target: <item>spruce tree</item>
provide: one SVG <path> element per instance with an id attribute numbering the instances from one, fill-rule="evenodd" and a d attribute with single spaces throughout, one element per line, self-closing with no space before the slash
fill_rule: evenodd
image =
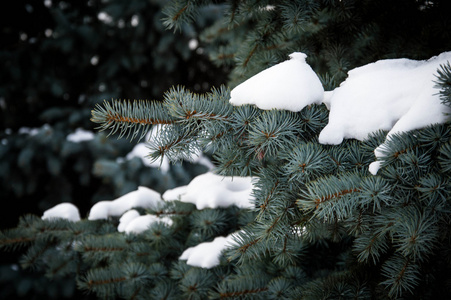
<path id="1" fill-rule="evenodd" d="M 44 220 L 31 216 L 24 216 L 16 228 L 2 232 L 1 243 L 7 250 L 28 246 L 22 264 L 44 266 L 50 276 L 74 273 L 81 289 L 93 292 L 100 298 L 151 299 L 407 299 L 445 299 L 451 296 L 450 192 L 451 130 L 449 121 L 391 135 L 385 130 L 375 131 L 362 140 L 348 138 L 334 146 L 319 143 L 319 136 L 329 121 L 329 108 L 323 103 L 309 105 L 299 111 L 276 109 L 265 110 L 253 105 L 234 106 L 229 102 L 231 89 L 259 72 L 285 60 L 292 52 L 303 52 L 326 91 L 333 91 L 349 76 L 348 71 L 387 58 L 427 59 L 451 49 L 450 26 L 447 16 L 451 12 L 449 1 L 367 1 L 230 1 L 219 5 L 225 16 L 202 34 L 207 50 L 215 64 L 232 67 L 227 85 L 215 87 L 208 93 L 198 94 L 178 85 L 164 93 L 164 101 L 112 101 L 96 106 L 92 112 L 92 120 L 103 130 L 125 137 L 140 138 L 155 125 L 163 125 L 150 144 L 150 159 L 168 158 L 174 162 L 188 158 L 200 151 L 213 154 L 216 173 L 223 176 L 253 177 L 253 209 L 235 207 L 198 209 L 178 199 L 168 199 L 159 207 L 140 211 L 142 215 L 171 216 L 172 223 L 155 223 L 141 234 L 124 234 L 115 229 L 119 219 L 71 222 L 63 220 Z M 235 244 L 222 252 L 219 263 L 209 268 L 193 266 L 179 258 L 186 248 L 234 233 Z M 177 30 L 196 16 L 211 1 L 172 1 L 165 10 L 164 24 L 171 30 Z M 435 70 L 436 92 L 445 106 L 451 107 L 451 66 L 449 61 Z M 377 174 L 370 173 L 369 166 L 377 159 L 381 164 Z M 373 150 L 384 142 L 386 146 L 377 158 Z"/>
<path id="2" fill-rule="evenodd" d="M 20 0 L 0 3 L 1 27 L 0 62 L 0 198 L 8 207 L 1 211 L 2 228 L 14 227 L 23 212 L 38 214 L 61 202 L 71 202 L 77 205 L 81 213 L 86 214 L 96 201 L 116 198 L 143 185 L 150 185 L 159 192 L 189 182 L 194 176 L 206 171 L 205 167 L 198 164 L 186 162 L 182 165 L 172 165 L 167 172 L 149 167 L 138 158 L 126 159 L 127 154 L 137 145 L 124 139 L 106 138 L 107 134 L 94 132 L 95 124 L 89 121 L 91 108 L 105 99 L 132 97 L 161 98 L 163 92 L 175 83 L 181 83 L 197 91 L 207 90 L 206 77 L 213 86 L 210 73 L 215 75 L 219 84 L 224 72 L 212 66 L 206 55 L 196 51 L 202 44 L 189 44 L 197 41 L 200 28 L 209 24 L 218 16 L 215 11 L 198 17 L 199 24 L 185 26 L 182 31 L 175 34 L 165 29 L 161 22 L 163 1 L 134 0 L 130 1 L 37 1 Z M 33 297 L 46 299 L 67 296 L 76 291 L 74 282 L 50 281 L 42 276 L 18 269 L 11 270 L 11 264 L 18 262 L 18 253 L 4 253 L 0 258 L 0 298 Z M 70 137 L 82 130 L 89 136 L 84 141 L 72 141 Z"/>

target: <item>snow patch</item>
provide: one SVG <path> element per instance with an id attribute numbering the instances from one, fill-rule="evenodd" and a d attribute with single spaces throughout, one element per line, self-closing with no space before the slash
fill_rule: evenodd
<path id="1" fill-rule="evenodd" d="M 212 208 L 223 208 L 235 205 L 240 208 L 252 208 L 254 199 L 252 195 L 252 190 L 254 186 L 252 177 L 239 177 L 221 176 L 208 172 L 194 178 L 187 186 L 166 191 L 163 195 L 163 199 L 170 200 L 175 200 L 177 199 L 183 202 L 192 203 L 196 205 L 197 209 Z"/>
<path id="2" fill-rule="evenodd" d="M 124 232 L 127 227 L 128 224 L 134 219 L 138 218 L 140 215 L 138 211 L 134 209 L 131 209 L 123 214 L 119 220 L 118 231 L 120 232 Z"/>
<path id="3" fill-rule="evenodd" d="M 208 268 L 208 269 L 219 265 L 219 258 L 222 251 L 232 246 L 236 243 L 233 238 L 233 234 L 231 234 L 226 237 L 217 237 L 211 242 L 205 242 L 193 247 L 186 249 L 182 254 L 179 259 L 182 260 L 186 260 L 187 264 L 195 267 Z"/>
<path id="4" fill-rule="evenodd" d="M 135 210 L 128 211 L 121 217 L 119 226 L 118 227 L 118 231 L 121 232 L 138 234 L 143 232 L 147 230 L 153 224 L 159 222 L 168 224 L 169 226 L 172 225 L 172 219 L 168 217 L 163 217 L 161 218 L 154 215 L 146 214 L 148 215 L 141 215 Z"/>
<path id="5" fill-rule="evenodd" d="M 21 134 L 26 134 L 31 136 L 35 136 L 39 134 L 41 132 L 46 132 L 52 130 L 51 126 L 47 123 L 37 128 L 23 127 L 19 128 L 18 133 Z"/>
<path id="6" fill-rule="evenodd" d="M 187 185 L 183 186 L 181 186 L 165 191 L 162 196 L 163 200 L 168 201 L 176 200 L 180 200 L 181 195 L 186 193 L 187 189 Z"/>
<path id="7" fill-rule="evenodd" d="M 168 172 L 170 168 L 170 164 L 168 159 L 165 156 L 162 161 L 160 158 L 153 162 L 147 157 L 149 153 L 149 150 L 146 144 L 147 143 L 139 143 L 134 146 L 134 147 L 131 152 L 129 152 L 126 156 L 126 160 L 130 160 L 136 157 L 140 158 L 144 165 L 148 167 L 159 168 L 163 172 L 161 173 L 165 174 Z"/>
<path id="8" fill-rule="evenodd" d="M 60 219 L 64 219 L 75 222 L 80 221 L 80 216 L 78 208 L 73 204 L 71 203 L 61 203 L 45 211 L 44 212 L 41 218 L 44 220 Z"/>
<path id="9" fill-rule="evenodd" d="M 130 160 L 136 157 L 140 158 L 145 166 L 149 167 L 158 168 L 165 174 L 170 171 L 170 161 L 165 155 L 161 161 L 161 157 L 153 162 L 148 158 L 149 152 L 148 144 L 154 140 L 157 136 L 159 132 L 163 127 L 163 125 L 155 125 L 149 132 L 144 139 L 146 142 L 137 143 L 132 150 L 132 151 L 127 154 L 125 158 L 128 160 Z M 213 170 L 214 166 L 211 161 L 200 152 L 193 154 L 193 158 L 189 161 L 192 163 L 197 163 L 206 166 L 209 170 Z"/>
<path id="10" fill-rule="evenodd" d="M 90 220 L 107 219 L 110 217 L 119 217 L 127 211 L 134 207 L 149 208 L 154 209 L 158 208 L 159 205 L 163 203 L 160 193 L 143 186 L 139 186 L 137 190 L 126 194 L 112 201 L 101 201 L 93 205 L 90 211 L 88 219 Z"/>
<path id="11" fill-rule="evenodd" d="M 147 147 L 148 143 L 146 142 L 140 142 L 142 143 L 137 143 L 134 147 L 131 152 L 126 155 L 126 160 L 130 160 L 136 157 L 140 158 L 145 166 L 149 167 L 160 168 L 163 174 L 166 174 L 170 168 L 170 164 L 169 160 L 164 156 L 162 161 L 161 158 L 156 160 L 152 163 L 148 156 L 149 154 L 149 148 Z M 162 127 L 162 125 L 157 125 L 152 127 L 152 128 L 147 134 L 144 140 L 149 141 L 155 139 Z"/>
<path id="12" fill-rule="evenodd" d="M 305 106 L 316 103 L 320 104 L 323 99 L 324 89 L 317 75 L 305 61 L 307 56 L 304 53 L 296 52 L 289 55 L 290 59 L 264 70 L 235 87 L 231 92 L 230 104 L 237 106 L 247 104 L 253 104 L 260 108 L 265 110 L 276 109 L 283 109 L 296 112 L 302 110 Z"/>
<path id="13" fill-rule="evenodd" d="M 340 144 L 345 138 L 363 140 L 367 138 L 369 134 L 378 130 L 388 130 L 387 139 L 397 133 L 423 128 L 429 125 L 447 122 L 446 113 L 451 113 L 451 109 L 441 103 L 437 88 L 435 88 L 435 75 L 439 66 L 451 60 L 451 52 L 446 52 L 425 61 L 419 61 L 407 59 L 395 59 L 381 60 L 349 71 L 347 79 L 329 95 L 325 96 L 323 101 L 330 109 L 329 122 L 319 135 L 319 142 L 323 144 Z M 370 166 L 370 173 L 376 174 L 380 166 L 380 162 L 376 162 Z M 374 150 L 377 158 L 382 157 L 381 149 L 385 147 L 385 143 Z"/>
<path id="14" fill-rule="evenodd" d="M 77 128 L 75 132 L 70 134 L 66 137 L 67 141 L 68 141 L 76 143 L 93 140 L 95 136 L 93 132 L 91 131 L 85 130 L 81 128 Z"/>

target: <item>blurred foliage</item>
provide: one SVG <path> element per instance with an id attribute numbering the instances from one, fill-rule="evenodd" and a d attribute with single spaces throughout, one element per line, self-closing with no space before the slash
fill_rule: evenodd
<path id="1" fill-rule="evenodd" d="M 139 185 L 145 185 L 159 191 L 189 182 L 192 177 L 206 171 L 205 167 L 188 163 L 172 167 L 166 175 L 156 168 L 148 168 L 138 159 L 118 161 L 117 157 L 125 157 L 135 144 L 112 138 L 107 139 L 103 133 L 95 134 L 94 139 L 79 143 L 69 142 L 66 137 L 78 128 L 93 130 L 95 126 L 90 120 L 90 112 L 96 103 L 113 98 L 129 99 L 131 95 L 137 99 L 161 99 L 164 91 L 176 84 L 182 84 L 194 91 L 203 92 L 225 81 L 227 68 L 213 66 L 204 52 L 204 45 L 198 39 L 199 32 L 220 17 L 223 8 L 213 5 L 205 8 L 195 25 L 186 25 L 176 34 L 162 25 L 162 6 L 167 2 L 162 0 L 100 1 L 18 0 L 0 3 L 0 200 L 8 206 L 1 212 L 2 229 L 15 226 L 19 217 L 25 213 L 42 214 L 43 210 L 62 202 L 73 202 L 84 216 L 95 201 L 110 200 L 134 189 Z M 0 281 L 4 291 L 14 291 L 20 285 L 25 294 L 15 296 L 40 298 L 40 293 L 33 286 L 46 287 L 23 274 L 5 278 L 6 272 L 1 271 Z M 42 288 L 44 299 L 68 297 L 57 288 Z M 13 259 L 10 254 L 1 256 L 0 264 L 8 263 Z M 13 279 L 19 277 L 25 280 L 21 283 Z M 101 171 L 100 167 L 110 166 Z"/>
<path id="2" fill-rule="evenodd" d="M 114 97 L 124 99 L 132 95 L 138 99 L 160 99 L 165 90 L 175 84 L 182 84 L 198 92 L 210 89 L 210 85 L 222 83 L 226 77 L 226 69 L 211 66 L 198 39 L 198 32 L 213 22 L 220 16 L 221 10 L 219 6 L 205 7 L 206 13 L 198 15 L 196 25 L 186 25 L 177 33 L 166 30 L 161 21 L 163 17 L 161 7 L 166 1 L 150 1 L 144 0 L 122 1 L 34 1 L 19 0 L 3 4 L 1 9 L 0 72 L 0 135 L 1 179 L 0 198 L 16 203 L 22 212 L 5 212 L 4 225 L 14 225 L 26 206 L 28 212 L 38 212 L 52 204 L 64 201 L 79 201 L 87 205 L 101 183 L 92 176 L 91 171 L 95 159 L 122 156 L 133 147 L 131 143 L 109 139 L 98 143 L 95 149 L 73 144 L 67 145 L 65 137 L 77 128 L 93 129 L 94 125 L 90 120 L 90 111 L 95 103 Z M 24 127 L 42 132 L 42 136 L 21 135 Z M 45 204 L 39 204 L 41 199 L 47 199 Z"/>
<path id="3" fill-rule="evenodd" d="M 167 31 L 161 23 L 162 14 L 160 5 L 166 1 L 146 1 L 142 0 L 124 1 L 78 1 L 73 3 L 61 1 L 18 1 L 10 3 L 2 9 L 2 32 L 0 59 L 2 66 L 0 73 L 1 117 L 1 129 L 10 128 L 14 131 L 23 126 L 35 127 L 45 122 L 57 121 L 55 116 L 51 119 L 43 113 L 50 107 L 74 108 L 87 107 L 81 114 L 71 114 L 70 126 L 81 125 L 85 128 L 92 126 L 89 121 L 89 109 L 93 104 L 103 99 L 135 97 L 140 99 L 159 98 L 172 84 L 182 84 L 199 91 L 208 89 L 207 84 L 224 81 L 221 70 L 211 66 L 197 39 L 199 26 L 207 25 L 219 17 L 220 9 L 216 7 L 206 8 L 209 12 L 198 16 L 203 19 L 195 25 L 187 25 L 178 33 Z M 60 117 L 67 119 L 63 113 Z"/>

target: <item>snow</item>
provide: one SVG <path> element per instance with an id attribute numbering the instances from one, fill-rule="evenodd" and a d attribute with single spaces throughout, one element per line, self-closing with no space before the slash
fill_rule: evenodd
<path id="1" fill-rule="evenodd" d="M 162 203 L 161 197 L 160 193 L 143 186 L 139 186 L 137 190 L 126 194 L 112 201 L 101 201 L 96 203 L 90 210 L 88 220 L 108 219 L 110 217 L 119 217 L 127 211 L 134 207 L 150 208 L 155 209 Z"/>
<path id="2" fill-rule="evenodd" d="M 170 167 L 170 165 L 169 160 L 165 157 L 164 156 L 163 160 L 159 159 L 153 162 L 148 158 L 149 153 L 149 149 L 146 143 L 142 142 L 144 143 L 139 143 L 135 145 L 131 152 L 129 152 L 126 156 L 126 160 L 130 160 L 135 157 L 136 157 L 140 158 L 145 166 L 149 167 L 160 168 L 161 172 L 165 174 L 169 171 Z"/>
<path id="3" fill-rule="evenodd" d="M 290 59 L 264 70 L 235 87 L 231 92 L 231 97 L 229 101 L 232 105 L 237 106 L 247 104 L 253 104 L 263 110 L 278 109 L 283 109 L 296 112 L 311 104 L 320 104 L 323 99 L 324 89 L 318 77 L 305 60 L 307 56 L 304 53 L 296 52 L 289 55 Z"/>
<path id="4" fill-rule="evenodd" d="M 138 211 L 134 209 L 133 209 L 126 211 L 121 217 L 119 221 L 118 230 L 120 232 L 124 232 L 132 220 L 138 218 L 140 215 Z"/>
<path id="5" fill-rule="evenodd" d="M 154 223 L 158 222 L 165 223 L 170 226 L 172 223 L 172 219 L 168 217 L 163 217 L 161 218 L 154 215 L 146 214 L 148 215 L 141 215 L 135 210 L 130 210 L 124 213 L 120 219 L 120 222 L 118 226 L 118 231 L 121 232 L 138 234 L 143 232 L 151 227 Z"/>
<path id="6" fill-rule="evenodd" d="M 185 194 L 187 190 L 187 185 L 183 186 L 181 186 L 165 191 L 162 196 L 163 200 L 169 201 L 174 200 L 180 200 L 182 194 Z"/>
<path id="7" fill-rule="evenodd" d="M 404 58 L 381 60 L 349 71 L 348 77 L 339 87 L 332 91 L 324 92 L 321 82 L 305 60 L 306 55 L 300 52 L 290 54 L 291 59 L 276 65 L 261 72 L 239 85 L 231 91 L 230 103 L 234 105 L 253 104 L 262 109 L 284 109 L 292 111 L 299 111 L 307 105 L 323 103 L 330 109 L 329 122 L 319 135 L 319 143 L 339 145 L 344 139 L 354 139 L 363 140 L 367 138 L 369 134 L 381 130 L 388 130 L 387 140 L 394 134 L 422 128 L 433 124 L 446 122 L 448 118 L 447 114 L 451 113 L 450 108 L 442 104 L 434 81 L 438 67 L 451 59 L 451 52 L 445 52 L 428 60 L 418 61 Z M 376 174 L 380 166 L 380 161 L 376 161 L 370 167 L 370 173 Z M 375 158 L 380 158 L 386 142 L 375 149 Z"/>
<path id="8" fill-rule="evenodd" d="M 451 113 L 450 109 L 442 104 L 434 80 L 439 66 L 451 59 L 451 52 L 446 52 L 425 61 L 419 61 L 407 59 L 394 59 L 378 61 L 349 71 L 347 79 L 329 95 L 325 96 L 325 102 L 330 108 L 329 122 L 319 135 L 319 142 L 323 144 L 340 144 L 345 138 L 363 140 L 367 138 L 369 134 L 378 130 L 388 130 L 387 141 L 394 134 L 422 128 L 437 123 L 443 123 L 447 121 L 446 113 Z M 375 175 L 380 167 L 380 162 L 378 161 L 370 165 L 370 172 Z M 387 146 L 385 142 L 374 150 L 377 158 L 382 156 L 381 150 Z"/>
<path id="9" fill-rule="evenodd" d="M 185 187 L 176 188 L 176 190 L 168 190 L 163 195 L 163 199 L 172 200 L 176 200 L 177 199 L 183 202 L 191 203 L 195 204 L 197 209 L 227 207 L 234 205 L 240 208 L 252 208 L 254 199 L 252 195 L 253 183 L 252 177 L 234 177 L 217 175 L 211 172 L 207 172 L 196 177 Z"/>
<path id="10" fill-rule="evenodd" d="M 38 134 L 39 132 L 39 128 L 34 128 L 24 127 L 20 127 L 18 133 L 21 134 L 26 134 L 32 136 L 34 136 Z"/>
<path id="11" fill-rule="evenodd" d="M 230 102 L 234 105 L 254 104 L 262 109 L 285 109 L 297 112 L 307 105 L 323 102 L 330 111 L 329 122 L 320 134 L 319 142 L 323 144 L 339 144 L 345 139 L 365 140 L 371 132 L 383 129 L 388 131 L 387 140 L 397 133 L 425 127 L 432 124 L 446 122 L 451 109 L 441 103 L 437 89 L 434 85 L 435 75 L 440 65 L 451 59 L 451 52 L 446 52 L 425 61 L 418 61 L 407 59 L 382 60 L 351 70 L 347 79 L 335 90 L 327 92 L 318 86 L 319 80 L 305 61 L 306 56 L 302 53 L 293 53 L 290 60 L 263 71 L 232 90 Z M 252 208 L 254 200 L 252 193 L 254 186 L 252 177 L 235 177 L 219 176 L 210 171 L 196 177 L 187 185 L 168 190 L 162 195 L 148 188 L 141 186 L 136 190 L 111 201 L 101 201 L 92 206 L 88 220 L 108 219 L 113 216 L 120 217 L 118 231 L 126 233 L 141 233 L 157 222 L 161 222 L 171 226 L 172 220 L 168 217 L 159 217 L 152 215 L 143 215 L 131 208 L 138 207 L 156 209 L 164 201 L 176 200 L 195 204 L 198 209 L 227 207 L 235 205 L 241 208 Z M 235 243 L 231 235 L 216 237 L 213 241 L 203 243 L 185 250 L 179 259 L 186 260 L 188 265 L 204 268 L 211 268 L 219 264 L 219 258 L 223 250 Z M 78 210 L 72 203 L 62 203 L 44 212 L 42 219 L 62 218 L 75 222 L 81 220 Z M 127 155 L 127 159 L 138 156 L 148 163 L 143 142 Z M 67 139 L 77 142 L 90 139 L 90 134 L 78 129 L 73 135 L 69 135 Z M 370 164 L 370 172 L 376 175 L 380 167 L 380 160 Z M 381 158 L 386 141 L 375 149 L 376 158 Z M 22 127 L 21 132 L 27 134 L 36 134 L 36 130 Z M 163 170 L 167 170 L 165 163 L 158 162 Z M 156 131 L 152 131 L 147 139 L 152 139 Z M 211 161 L 203 162 L 213 168 Z M 199 162 L 207 158 L 200 156 Z"/>
<path id="12" fill-rule="evenodd" d="M 65 219 L 71 221 L 76 222 L 80 220 L 80 216 L 79 211 L 77 207 L 71 203 L 64 202 L 66 203 L 61 203 L 45 211 L 44 212 L 42 217 L 40 217 L 44 220 L 61 219 Z"/>
<path id="13" fill-rule="evenodd" d="M 253 186 L 251 177 L 223 177 L 209 172 L 195 177 L 187 186 L 183 186 L 167 191 L 164 195 L 165 200 L 173 200 L 177 199 L 196 204 L 198 209 L 224 207 L 235 205 L 242 208 L 252 207 L 252 198 L 251 194 Z M 159 217 L 151 214 L 141 215 L 132 207 L 151 208 L 157 208 L 162 202 L 160 194 L 148 188 L 140 186 L 137 190 L 126 194 L 112 201 L 102 201 L 97 203 L 92 207 L 88 217 L 89 220 L 107 219 L 112 216 L 120 216 L 118 228 L 118 232 L 138 234 L 143 232 L 157 222 L 171 226 L 173 222 L 170 217 Z M 231 235 L 224 237 L 217 237 L 211 242 L 205 242 L 185 250 L 180 257 L 181 260 L 187 260 L 187 264 L 198 267 L 211 268 L 219 264 L 219 258 L 223 250 L 235 243 Z M 62 218 L 76 222 L 80 220 L 78 209 L 71 203 L 62 203 L 44 212 L 42 219 Z"/>
<path id="14" fill-rule="evenodd" d="M 67 141 L 78 143 L 86 141 L 93 140 L 95 136 L 93 132 L 81 128 L 77 128 L 75 132 L 70 134 L 66 137 Z"/>
<path id="15" fill-rule="evenodd" d="M 155 139 L 159 131 L 163 129 L 163 125 L 156 125 L 151 129 L 144 139 L 147 142 L 141 142 L 136 144 L 132 150 L 132 151 L 127 154 L 125 158 L 128 160 L 130 160 L 136 157 L 140 158 L 145 166 L 150 167 L 159 168 L 164 175 L 169 171 L 170 167 L 170 163 L 168 158 L 165 155 L 162 160 L 160 158 L 152 162 L 149 158 L 149 149 L 148 145 Z M 209 170 L 213 170 L 214 166 L 208 158 L 204 156 L 201 152 L 193 153 L 193 158 L 189 161 L 193 163 L 197 163 L 206 166 Z"/>
<path id="16" fill-rule="evenodd" d="M 191 159 L 188 161 L 194 164 L 199 164 L 205 166 L 210 171 L 212 171 L 215 167 L 214 165 L 209 158 L 208 158 L 201 152 L 197 152 L 199 153 L 195 153 Z"/>
<path id="17" fill-rule="evenodd" d="M 208 269 L 219 265 L 219 258 L 222 251 L 230 247 L 236 243 L 233 238 L 233 234 L 231 234 L 226 237 L 217 237 L 211 242 L 205 242 L 193 247 L 187 248 L 182 254 L 179 259 L 182 260 L 186 260 L 186 264 L 196 267 L 206 268 Z"/>
<path id="18" fill-rule="evenodd" d="M 197 39 L 193 38 L 194 39 L 190 39 L 188 43 L 188 46 L 190 50 L 194 50 L 198 47 L 199 43 Z"/>
<path id="19" fill-rule="evenodd" d="M 23 127 L 19 128 L 18 133 L 21 134 L 26 134 L 31 136 L 35 136 L 39 134 L 41 131 L 44 132 L 52 130 L 52 129 L 50 125 L 46 123 L 47 124 L 45 124 L 38 128 Z"/>
<path id="20" fill-rule="evenodd" d="M 170 164 L 169 160 L 164 156 L 162 161 L 160 158 L 155 161 L 151 162 L 148 156 L 150 151 L 148 147 L 148 141 L 154 140 L 162 129 L 163 125 L 157 125 L 152 127 L 150 131 L 147 133 L 145 139 L 144 137 L 145 142 L 141 142 L 136 144 L 132 150 L 132 151 L 127 154 L 125 158 L 128 160 L 130 160 L 136 157 L 140 158 L 145 166 L 149 167 L 160 168 L 163 174 L 166 174 L 170 168 Z"/>

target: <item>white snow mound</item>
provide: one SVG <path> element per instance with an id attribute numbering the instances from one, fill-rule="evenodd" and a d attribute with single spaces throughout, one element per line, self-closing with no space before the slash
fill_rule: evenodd
<path id="1" fill-rule="evenodd" d="M 236 242 L 232 239 L 232 234 L 225 237 L 217 237 L 211 242 L 205 242 L 193 247 L 186 249 L 182 254 L 179 259 L 182 260 L 186 260 L 186 264 L 196 267 L 206 268 L 208 269 L 219 265 L 219 258 L 222 251 L 227 248 L 232 246 Z"/>
<path id="2" fill-rule="evenodd" d="M 134 209 L 131 209 L 124 213 L 119 220 L 118 231 L 120 232 L 124 232 L 126 229 L 128 224 L 131 224 L 129 223 L 140 216 L 140 215 L 138 211 Z"/>
<path id="3" fill-rule="evenodd" d="M 165 223 L 172 226 L 172 219 L 168 217 L 161 218 L 154 215 L 146 214 L 148 215 L 141 215 L 135 210 L 130 210 L 123 214 L 119 221 L 118 232 L 133 233 L 138 234 L 147 230 L 153 224 L 158 222 Z"/>
<path id="4" fill-rule="evenodd" d="M 283 109 L 296 112 L 302 110 L 304 107 L 315 103 L 320 104 L 323 98 L 324 90 L 319 78 L 305 60 L 307 56 L 304 53 L 296 52 L 289 55 L 290 59 L 264 70 L 235 87 L 231 92 L 230 104 L 237 106 L 247 104 L 253 104 L 263 110 L 278 109 Z"/>
<path id="5" fill-rule="evenodd" d="M 389 130 L 387 140 L 392 134 L 423 128 L 429 125 L 446 122 L 447 118 L 446 113 L 451 113 L 451 109 L 442 104 L 438 94 L 439 90 L 434 87 L 438 67 L 451 59 L 451 52 L 445 52 L 428 60 L 420 61 L 405 59 L 395 59 L 381 60 L 349 71 L 347 79 L 327 97 L 327 105 L 330 109 L 329 122 L 319 135 L 319 142 L 323 144 L 340 144 L 344 138 L 363 140 L 367 138 L 369 134 L 378 130 Z M 372 173 L 376 174 L 379 168 L 378 162 L 369 167 Z M 376 157 L 380 157 L 382 144 L 375 151 Z"/>
<path id="6" fill-rule="evenodd" d="M 76 143 L 93 140 L 95 136 L 93 132 L 82 128 L 77 128 L 75 132 L 70 134 L 66 137 L 67 141 L 68 141 Z"/>
<path id="7" fill-rule="evenodd" d="M 80 220 L 79 210 L 78 209 L 74 204 L 70 203 L 61 203 L 45 211 L 44 212 L 42 217 L 40 217 L 44 220 L 59 219 L 65 219 L 71 221 L 76 222 Z"/>
<path id="8" fill-rule="evenodd" d="M 112 201 L 101 201 L 94 204 L 90 211 L 88 219 L 90 220 L 107 219 L 110 217 L 118 217 L 120 216 L 133 207 L 149 208 L 156 209 L 162 202 L 160 193 L 143 186 L 139 186 L 137 190 L 133 191 L 122 196 Z"/>
<path id="9" fill-rule="evenodd" d="M 163 195 L 163 199 L 168 200 L 179 200 L 183 202 L 192 203 L 196 205 L 197 209 L 227 207 L 234 205 L 240 208 L 253 208 L 253 199 L 252 190 L 254 186 L 252 177 L 233 177 L 216 175 L 211 172 L 207 172 L 194 178 L 187 186 L 185 186 L 166 191 Z"/>

